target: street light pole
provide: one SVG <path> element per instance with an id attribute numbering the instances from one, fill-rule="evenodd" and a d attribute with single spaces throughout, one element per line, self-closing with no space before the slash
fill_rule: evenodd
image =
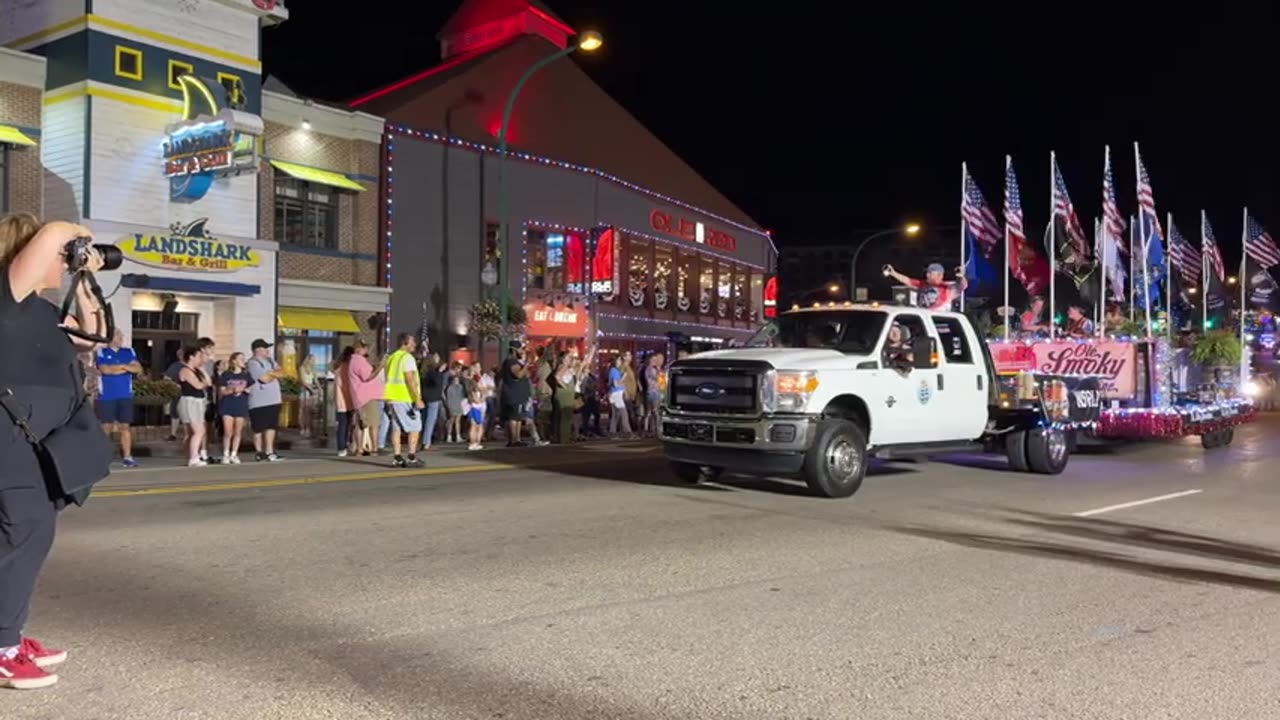
<path id="1" fill-rule="evenodd" d="M 509 351 L 507 329 L 509 324 L 508 297 L 509 269 L 506 263 L 510 247 L 506 206 L 506 160 L 508 152 L 508 130 L 516 99 L 524 86 L 535 73 L 544 67 L 581 49 L 589 52 L 599 48 L 602 43 L 601 37 L 597 32 L 589 31 L 581 34 L 577 42 L 538 61 L 528 68 L 517 81 L 508 96 L 503 115 L 499 133 L 498 176 L 498 213 L 497 244 L 498 251 L 497 266 L 500 293 L 499 298 L 501 325 L 499 331 L 500 359 L 506 361 Z"/>
<path id="2" fill-rule="evenodd" d="M 902 228 L 890 228 L 876 232 L 863 239 L 856 248 L 852 257 L 850 270 L 849 301 L 856 301 L 856 270 L 859 257 L 863 249 L 873 240 L 883 237 L 896 234 L 900 232 L 908 236 L 913 236 L 920 232 L 920 225 L 912 224 Z"/>

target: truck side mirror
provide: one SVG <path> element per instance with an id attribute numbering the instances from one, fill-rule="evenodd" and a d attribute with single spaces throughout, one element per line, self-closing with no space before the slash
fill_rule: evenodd
<path id="1" fill-rule="evenodd" d="M 930 337 L 916 337 L 911 339 L 911 344 L 913 360 L 913 368 L 918 369 L 931 369 L 937 367 L 938 362 L 936 341 Z"/>

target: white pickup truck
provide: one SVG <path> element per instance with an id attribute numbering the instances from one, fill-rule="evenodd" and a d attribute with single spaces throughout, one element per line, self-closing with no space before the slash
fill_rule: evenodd
<path id="1" fill-rule="evenodd" d="M 756 475 L 800 475 L 819 496 L 848 498 L 860 488 L 870 457 L 888 459 L 977 450 L 1005 453 L 1014 469 L 1054 475 L 1065 469 L 1075 439 L 1066 412 L 1073 400 L 1085 406 L 1096 401 L 1096 385 L 1078 385 L 1069 398 L 1064 384 L 1043 376 L 997 377 L 986 343 L 963 314 L 906 307 L 846 304 L 793 310 L 780 315 L 743 347 L 701 354 L 672 364 L 659 433 L 674 473 L 687 482 L 712 481 L 726 471 Z M 1047 386 L 1058 392 L 1048 399 Z"/>

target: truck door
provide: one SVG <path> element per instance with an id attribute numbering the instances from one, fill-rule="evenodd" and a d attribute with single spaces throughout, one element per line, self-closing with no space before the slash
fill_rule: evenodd
<path id="1" fill-rule="evenodd" d="M 882 407 L 873 410 L 873 417 L 881 418 L 873 422 L 871 443 L 875 445 L 908 444 L 934 442 L 951 439 L 952 430 L 946 426 L 942 416 L 945 410 L 937 403 L 941 396 L 938 387 L 942 367 L 931 369 L 895 369 L 888 344 L 896 326 L 903 335 L 903 340 L 909 343 L 912 338 L 936 336 L 919 315 L 904 313 L 894 317 L 881 347 L 881 369 L 874 380 L 883 388 L 879 394 L 884 398 Z"/>
<path id="2" fill-rule="evenodd" d="M 933 420 L 947 427 L 948 440 L 973 440 L 981 436 L 987 424 L 989 413 L 989 378 L 982 354 L 976 344 L 982 341 L 975 337 L 966 322 L 955 316 L 938 315 L 932 317 L 932 323 L 939 339 L 940 366 L 937 371 L 941 385 L 938 389 L 938 415 Z"/>

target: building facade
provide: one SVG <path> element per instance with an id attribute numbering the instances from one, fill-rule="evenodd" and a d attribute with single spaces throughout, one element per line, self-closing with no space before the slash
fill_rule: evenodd
<path id="1" fill-rule="evenodd" d="M 259 174 L 259 237 L 273 241 L 279 249 L 278 326 L 277 344 L 281 363 L 288 369 L 309 355 L 323 369 L 355 338 L 378 339 L 391 291 L 382 285 L 378 268 L 381 214 L 380 189 L 383 118 L 325 106 L 294 96 L 284 89 L 263 92 L 266 157 Z"/>
<path id="2" fill-rule="evenodd" d="M 264 92 L 259 52 L 262 27 L 288 19 L 280 0 L 211 0 L 184 2 L 147 0 L 45 0 L 0 11 L 0 89 L 0 125 L 16 128 L 38 148 L 3 143 L 6 177 L 19 177 L 7 195 L 47 218 L 84 222 L 101 242 L 117 244 L 125 258 L 122 268 L 100 274 L 117 318 L 150 373 L 161 373 L 182 346 L 202 336 L 213 337 L 223 355 L 248 349 L 255 338 L 276 339 L 281 362 L 290 370 L 309 353 L 323 369 L 344 343 L 365 332 L 376 337 L 388 298 L 374 269 L 377 261 L 382 119 L 293 97 L 286 89 Z M 33 171 L 43 195 L 32 200 L 29 178 Z"/>
<path id="3" fill-rule="evenodd" d="M 40 215 L 43 203 L 43 182 L 40 157 L 39 141 L 41 137 L 41 106 L 46 74 L 46 60 L 41 57 L 0 47 L 0 215 L 12 212 L 25 212 Z"/>
<path id="4" fill-rule="evenodd" d="M 506 97 L 524 70 L 565 46 L 574 31 L 539 3 L 486 0 L 466 0 L 440 35 L 442 64 L 353 101 L 352 107 L 388 118 L 385 283 L 392 289 L 390 330 L 416 330 L 424 322 L 433 329 L 437 351 L 479 346 L 483 319 L 474 312 L 479 301 L 501 297 L 500 282 L 526 317 L 524 331 L 533 346 L 552 343 L 565 347 L 596 340 L 607 349 L 662 349 L 672 332 L 710 345 L 748 337 L 761 322 L 763 288 L 775 265 L 776 251 L 767 233 L 704 180 L 603 91 L 569 58 L 540 70 L 522 90 L 507 136 L 512 150 L 505 161 L 505 196 L 500 202 L 498 136 Z"/>

